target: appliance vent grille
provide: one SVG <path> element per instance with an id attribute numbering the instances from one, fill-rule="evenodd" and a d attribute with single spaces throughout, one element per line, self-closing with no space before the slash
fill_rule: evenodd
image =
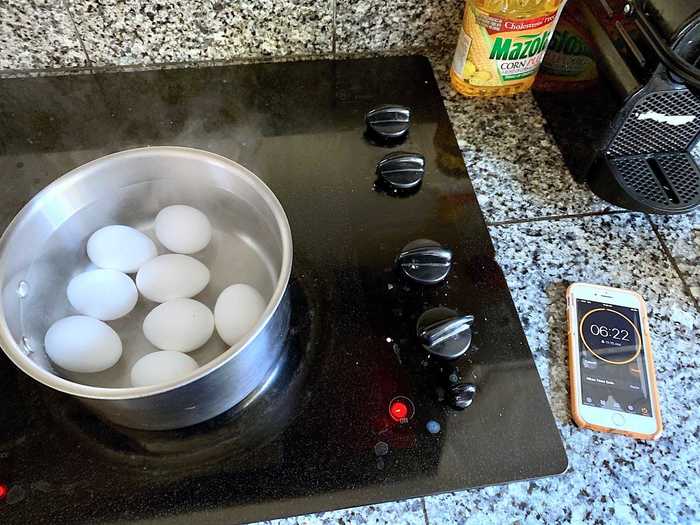
<path id="1" fill-rule="evenodd" d="M 661 207 L 671 211 L 675 208 L 683 209 L 696 204 L 700 201 L 700 175 L 695 164 L 687 153 L 678 153 L 665 155 L 623 157 L 610 159 L 621 180 L 623 187 L 638 199 L 655 207 Z M 655 173 L 654 163 L 657 167 Z"/>
<path id="2" fill-rule="evenodd" d="M 650 93 L 637 101 L 608 147 L 608 155 L 616 156 L 623 155 L 637 155 L 647 153 L 656 153 L 687 150 L 690 145 L 700 130 L 700 99 L 687 89 L 668 91 Z M 678 116 L 692 115 L 696 117 L 693 121 L 683 125 L 671 125 L 651 119 L 638 119 L 641 114 L 655 112 L 663 115 Z"/>
<path id="3" fill-rule="evenodd" d="M 679 199 L 681 204 L 686 204 L 697 200 L 700 195 L 700 179 L 697 172 L 691 164 L 691 160 L 686 156 L 670 155 L 658 156 L 658 162 L 664 173 L 673 174 L 669 182 L 671 183 Z"/>
<path id="4" fill-rule="evenodd" d="M 666 206 L 669 202 L 669 200 L 644 157 L 627 157 L 629 158 L 614 159 L 613 162 L 618 173 L 629 190 L 635 193 L 645 201 L 650 201 L 658 205 Z"/>

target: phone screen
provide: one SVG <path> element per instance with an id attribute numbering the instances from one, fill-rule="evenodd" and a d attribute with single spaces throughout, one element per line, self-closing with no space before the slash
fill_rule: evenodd
<path id="1" fill-rule="evenodd" d="M 650 391 L 645 364 L 646 360 L 639 309 L 601 303 L 577 298 L 577 310 L 579 346 L 579 366 L 582 401 L 585 405 L 638 415 L 652 417 Z"/>

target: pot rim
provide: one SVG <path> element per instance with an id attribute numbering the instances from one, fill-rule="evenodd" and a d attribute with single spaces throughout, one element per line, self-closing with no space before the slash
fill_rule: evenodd
<path id="1" fill-rule="evenodd" d="M 0 262 L 10 239 L 24 216 L 42 199 L 47 197 L 60 186 L 78 183 L 97 163 L 123 157 L 149 157 L 154 155 L 183 156 L 190 158 L 194 155 L 206 161 L 229 169 L 233 168 L 258 192 L 273 213 L 282 241 L 282 263 L 274 292 L 263 314 L 247 337 L 223 353 L 180 380 L 168 383 L 143 387 L 110 388 L 85 385 L 62 378 L 36 364 L 22 351 L 12 335 L 6 321 L 2 302 L 0 302 L 0 342 L 3 350 L 13 363 L 29 376 L 47 386 L 59 391 L 84 398 L 108 400 L 124 400 L 148 397 L 164 393 L 181 387 L 198 380 L 214 371 L 245 350 L 251 341 L 257 337 L 275 313 L 286 291 L 291 274 L 293 251 L 291 229 L 284 209 L 272 190 L 258 177 L 245 167 L 223 156 L 200 149 L 176 146 L 149 146 L 125 150 L 100 157 L 73 169 L 51 183 L 34 196 L 14 217 L 0 238 Z M 4 272 L 0 263 L 0 283 L 4 280 Z"/>

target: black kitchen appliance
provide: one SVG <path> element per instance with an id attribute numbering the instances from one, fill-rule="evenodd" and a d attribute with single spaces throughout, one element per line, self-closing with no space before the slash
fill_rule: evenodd
<path id="1" fill-rule="evenodd" d="M 700 0 L 655 0 L 569 0 L 542 67 L 544 80 L 536 85 L 535 96 L 564 155 L 565 160 L 576 180 L 587 183 L 594 192 L 609 202 L 628 209 L 656 213 L 685 213 L 700 205 L 700 171 L 691 151 L 699 138 L 700 126 Z M 588 59 L 596 64 L 584 73 Z"/>
<path id="2" fill-rule="evenodd" d="M 293 314 L 285 359 L 269 382 L 240 406 L 208 422 L 176 431 L 148 432 L 115 427 L 97 418 L 73 399 L 42 387 L 0 356 L 0 385 L 4 398 L 0 414 L 0 482 L 9 490 L 0 503 L 2 524 L 111 523 L 235 523 L 378 502 L 561 473 L 567 468 L 567 457 L 503 275 L 494 259 L 494 251 L 428 60 L 419 56 L 375 59 L 264 64 L 0 81 L 0 171 L 4 187 L 1 211 L 4 225 L 35 192 L 71 168 L 111 152 L 144 145 L 185 145 L 220 153 L 250 168 L 274 190 L 289 216 L 294 242 L 293 272 L 289 290 Z M 379 119 L 394 123 L 368 133 L 365 120 L 368 110 L 389 103 L 396 111 Z M 384 142 L 381 131 L 390 129 L 397 133 Z"/>

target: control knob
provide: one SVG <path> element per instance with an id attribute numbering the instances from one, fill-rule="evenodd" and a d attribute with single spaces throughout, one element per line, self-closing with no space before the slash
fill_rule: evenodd
<path id="1" fill-rule="evenodd" d="M 438 243 L 434 241 L 426 239 L 418 239 L 407 244 L 401 251 L 396 260 L 397 265 L 405 275 L 414 281 L 423 284 L 436 284 L 444 280 L 450 271 L 452 262 L 452 253 L 450 249 L 442 246 Z"/>
<path id="2" fill-rule="evenodd" d="M 472 331 L 471 327 L 475 317 L 471 315 L 461 315 L 450 309 L 442 307 L 437 307 L 426 311 L 419 318 L 417 324 L 417 335 L 423 347 L 432 355 L 444 362 L 452 361 L 467 352 L 470 347 L 472 339 Z M 451 366 L 441 367 L 446 392 L 445 399 L 450 406 L 457 410 L 463 410 L 472 404 L 477 390 L 476 384 L 463 382 L 456 368 Z"/>
<path id="3" fill-rule="evenodd" d="M 404 106 L 387 104 L 379 106 L 370 110 L 365 116 L 365 121 L 367 128 L 367 135 L 371 138 L 380 142 L 385 143 L 399 142 L 405 138 L 408 133 L 410 126 L 410 109 Z"/>

